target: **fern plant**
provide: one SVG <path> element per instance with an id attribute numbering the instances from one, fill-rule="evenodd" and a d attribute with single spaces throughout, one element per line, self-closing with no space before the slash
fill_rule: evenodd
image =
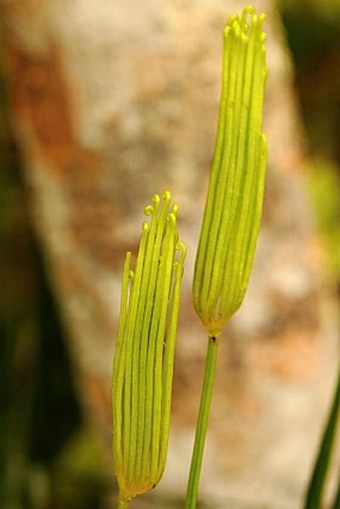
<path id="1" fill-rule="evenodd" d="M 185 508 L 190 509 L 196 507 L 199 479 L 216 365 L 217 351 L 222 327 L 241 304 L 248 284 L 262 212 L 266 158 L 266 139 L 262 132 L 262 114 L 264 89 L 267 73 L 264 42 L 265 36 L 262 30 L 264 15 L 257 16 L 253 7 L 246 7 L 241 17 L 231 16 L 224 31 L 222 88 L 217 138 L 203 222 L 196 260 L 193 287 L 193 298 L 196 311 L 208 333 L 208 349 L 202 395 Z M 113 452 L 114 466 L 119 488 L 119 508 L 126 508 L 133 497 L 151 490 L 159 482 L 165 466 L 169 428 L 174 351 L 179 305 L 179 295 L 186 247 L 178 241 L 176 223 L 177 205 L 169 211 L 170 192 L 163 194 L 163 205 L 159 196 L 155 194 L 153 206 L 146 207 L 145 212 L 152 217 L 150 224 L 144 222 L 135 271 L 130 270 L 131 253 L 127 253 L 122 284 L 120 317 L 113 366 L 112 400 L 113 408 Z M 176 261 L 176 249 L 181 253 Z"/>
<path id="2" fill-rule="evenodd" d="M 208 344 L 203 385 L 185 505 L 185 509 L 195 509 L 198 498 L 198 490 L 215 376 L 218 350 L 222 329 L 242 303 L 248 286 L 261 220 L 264 193 L 267 152 L 266 138 L 262 131 L 263 100 L 268 69 L 266 63 L 265 35 L 263 31 L 264 14 L 257 15 L 253 6 L 247 6 L 241 16 L 232 16 L 227 23 L 223 35 L 222 87 L 216 143 L 195 266 L 193 285 L 193 300 L 196 311 L 207 332 Z M 178 241 L 177 224 L 177 204 L 170 207 L 171 195 L 166 191 L 162 196 L 155 195 L 151 206 L 145 208 L 145 214 L 151 217 L 150 223 L 144 223 L 135 269 L 131 271 L 131 252 L 127 253 L 123 273 L 120 316 L 113 365 L 112 394 L 113 416 L 113 461 L 119 488 L 118 509 L 127 508 L 132 498 L 154 488 L 162 476 L 166 461 L 169 431 L 174 355 L 183 267 L 186 251 L 185 245 Z M 320 509 L 328 467 L 335 441 L 340 399 L 338 380 L 333 402 L 305 499 L 305 509 Z M 339 509 L 340 489 L 335 494 L 332 509 Z"/>

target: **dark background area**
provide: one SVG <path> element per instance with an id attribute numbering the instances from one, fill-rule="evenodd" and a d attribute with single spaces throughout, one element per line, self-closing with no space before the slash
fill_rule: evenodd
<path id="1" fill-rule="evenodd" d="M 102 500 L 111 487 L 102 469 L 99 447 L 83 418 L 73 382 L 69 359 L 57 307 L 50 290 L 38 244 L 31 227 L 26 206 L 26 196 L 21 177 L 21 162 L 10 128 L 10 109 L 7 87 L 6 64 L 1 37 L 0 45 L 0 280 L 2 289 L 0 299 L 0 459 L 1 465 L 0 506 L 6 509 L 87 508 L 102 507 Z M 280 2 L 283 20 L 296 69 L 296 90 L 307 135 L 310 159 L 306 173 L 321 233 L 328 247 L 330 273 L 340 294 L 340 140 L 340 9 L 337 2 L 287 1 Z"/>
<path id="2" fill-rule="evenodd" d="M 0 466 L 0 507 L 8 509 L 37 508 L 95 508 L 100 506 L 106 483 L 101 466 L 98 448 L 84 422 L 73 382 L 69 357 L 66 348 L 66 343 L 57 307 L 52 295 L 37 240 L 32 229 L 26 205 L 26 191 L 22 178 L 22 163 L 14 140 L 11 134 L 9 96 L 7 86 L 6 63 L 2 37 L 0 43 L 0 256 L 0 280 L 2 290 L 0 300 Z"/>

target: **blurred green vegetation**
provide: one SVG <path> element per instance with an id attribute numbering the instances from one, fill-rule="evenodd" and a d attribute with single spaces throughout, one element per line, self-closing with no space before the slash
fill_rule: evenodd
<path id="1" fill-rule="evenodd" d="M 296 88 L 308 141 L 310 156 L 306 171 L 311 197 L 315 210 L 315 216 L 329 256 L 329 275 L 335 281 L 340 297 L 340 71 L 340 0 L 278 0 L 291 52 L 295 65 Z"/>
<path id="2" fill-rule="evenodd" d="M 337 293 L 335 295 L 340 299 L 340 71 L 340 0 L 279 0 L 282 17 L 286 30 L 288 41 L 295 64 L 296 89 L 309 145 L 309 159 L 306 169 L 306 178 L 312 204 L 314 208 L 315 217 L 328 259 L 326 274 Z M 325 426 L 314 468 L 306 494 L 305 507 L 309 509 L 323 507 L 323 500 L 335 445 L 337 441 L 337 424 L 339 416 L 339 372 L 329 416 Z M 339 485 L 329 508 L 335 509 L 339 507 L 340 495 Z"/>
<path id="3" fill-rule="evenodd" d="M 6 63 L 0 31 L 0 281 L 2 289 L 0 296 L 0 469 L 0 507 L 4 509 L 35 509 L 100 508 L 108 489 L 108 482 L 102 471 L 98 444 L 91 431 L 85 425 L 74 388 L 65 339 L 56 307 L 51 294 L 37 245 L 28 219 L 25 192 L 21 176 L 21 164 L 11 132 L 7 88 Z M 340 9 L 338 0 L 280 0 L 279 4 L 296 68 L 296 87 L 309 142 L 311 161 L 308 171 L 312 195 L 319 224 L 328 245 L 333 276 L 340 287 L 340 94 Z"/>
<path id="4" fill-rule="evenodd" d="M 314 158 L 311 162 L 307 169 L 308 184 L 312 202 L 314 206 L 319 227 L 323 239 L 327 254 L 328 262 L 327 264 L 329 277 L 333 279 L 337 285 L 340 298 L 340 189 L 339 168 L 329 160 Z"/>

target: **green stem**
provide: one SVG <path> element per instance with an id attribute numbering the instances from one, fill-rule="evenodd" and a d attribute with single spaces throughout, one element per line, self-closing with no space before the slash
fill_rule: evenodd
<path id="1" fill-rule="evenodd" d="M 201 470 L 208 423 L 211 403 L 212 393 L 214 385 L 218 347 L 220 334 L 213 335 L 209 335 L 204 377 L 201 399 L 198 418 L 194 445 L 188 485 L 186 498 L 185 509 L 195 509 L 197 502 L 198 490 Z"/>
<path id="2" fill-rule="evenodd" d="M 337 383 L 335 389 L 334 396 L 326 423 L 317 457 L 306 495 L 304 509 L 318 509 L 322 504 L 322 497 L 327 476 L 328 469 L 336 438 L 337 424 L 339 418 L 340 398 L 340 371 L 339 371 Z M 340 489 L 334 501 L 339 500 L 340 496 Z M 334 508 L 339 506 L 334 505 Z"/>
<path id="3" fill-rule="evenodd" d="M 128 502 L 124 497 L 119 496 L 117 509 L 127 509 L 129 504 L 129 500 Z"/>

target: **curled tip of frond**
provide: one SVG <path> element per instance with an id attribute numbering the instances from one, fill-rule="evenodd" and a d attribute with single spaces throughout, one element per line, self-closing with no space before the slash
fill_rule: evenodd
<path id="1" fill-rule="evenodd" d="M 164 191 L 162 195 L 162 199 L 167 202 L 170 202 L 171 198 L 171 194 L 170 191 L 166 190 L 167 191 Z"/>
<path id="2" fill-rule="evenodd" d="M 184 260 L 186 256 L 187 250 L 186 245 L 182 242 L 178 242 L 176 245 L 176 251 L 179 251 L 179 255 L 178 264 L 183 264 Z"/>
<path id="3" fill-rule="evenodd" d="M 182 242 L 178 242 L 176 246 L 176 250 L 181 252 L 181 258 L 186 256 L 187 249 L 186 245 Z"/>
<path id="4" fill-rule="evenodd" d="M 174 213 L 172 212 L 170 212 L 167 217 L 167 219 L 172 225 L 173 226 L 175 227 L 176 225 L 176 217 Z"/>
<path id="5" fill-rule="evenodd" d="M 172 213 L 176 216 L 178 212 L 179 207 L 177 203 L 174 203 L 172 207 Z"/>
<path id="6" fill-rule="evenodd" d="M 154 208 L 152 205 L 149 205 L 144 208 L 144 213 L 147 217 L 148 216 L 152 215 L 155 209 Z"/>
<path id="7" fill-rule="evenodd" d="M 173 270 L 179 274 L 181 277 L 183 273 L 183 268 L 184 262 L 186 255 L 187 250 L 186 245 L 182 242 L 177 242 L 175 250 L 179 252 L 178 259 L 174 262 L 173 266 Z"/>
<path id="8" fill-rule="evenodd" d="M 160 196 L 157 194 L 156 193 L 153 197 L 153 202 L 156 206 L 157 205 L 160 203 Z"/>
<path id="9" fill-rule="evenodd" d="M 243 15 L 241 16 L 245 17 L 249 14 L 255 14 L 256 10 L 255 12 L 255 7 L 253 5 L 249 5 L 244 8 Z"/>
<path id="10" fill-rule="evenodd" d="M 164 191 L 161 196 L 159 194 L 155 194 L 153 197 L 152 202 L 153 200 L 153 205 L 147 205 L 144 209 L 144 214 L 147 216 L 157 215 L 157 213 L 160 207 L 161 202 L 161 198 L 165 203 L 165 207 L 166 207 L 170 204 L 171 198 L 171 193 L 168 191 Z M 178 206 L 177 204 L 173 204 L 172 208 L 172 212 L 176 215 L 177 211 L 178 211 Z"/>
<path id="11" fill-rule="evenodd" d="M 156 213 L 157 213 L 160 203 L 161 199 L 159 195 L 157 194 L 155 194 L 152 199 L 153 205 L 147 205 L 144 209 L 144 211 L 145 215 L 150 216 Z"/>
<path id="12" fill-rule="evenodd" d="M 236 20 L 239 22 L 241 30 L 244 31 L 249 31 L 248 16 L 252 16 L 253 17 L 255 13 L 255 9 L 251 6 L 247 6 L 243 11 L 241 18 L 241 19 Z"/>
<path id="13" fill-rule="evenodd" d="M 232 15 L 228 20 L 228 21 L 225 27 L 225 31 L 229 31 L 232 25 L 233 26 L 235 22 L 236 21 L 240 18 L 236 15 Z"/>
<path id="14" fill-rule="evenodd" d="M 262 26 L 262 25 L 266 18 L 266 16 L 263 12 L 259 15 L 256 14 L 256 10 L 254 6 L 250 5 L 245 7 L 241 16 L 235 15 L 231 16 L 228 21 L 225 27 L 224 31 L 224 35 L 227 36 L 231 33 L 235 35 L 238 38 L 244 39 L 244 36 L 248 37 L 252 25 L 257 25 Z"/>

